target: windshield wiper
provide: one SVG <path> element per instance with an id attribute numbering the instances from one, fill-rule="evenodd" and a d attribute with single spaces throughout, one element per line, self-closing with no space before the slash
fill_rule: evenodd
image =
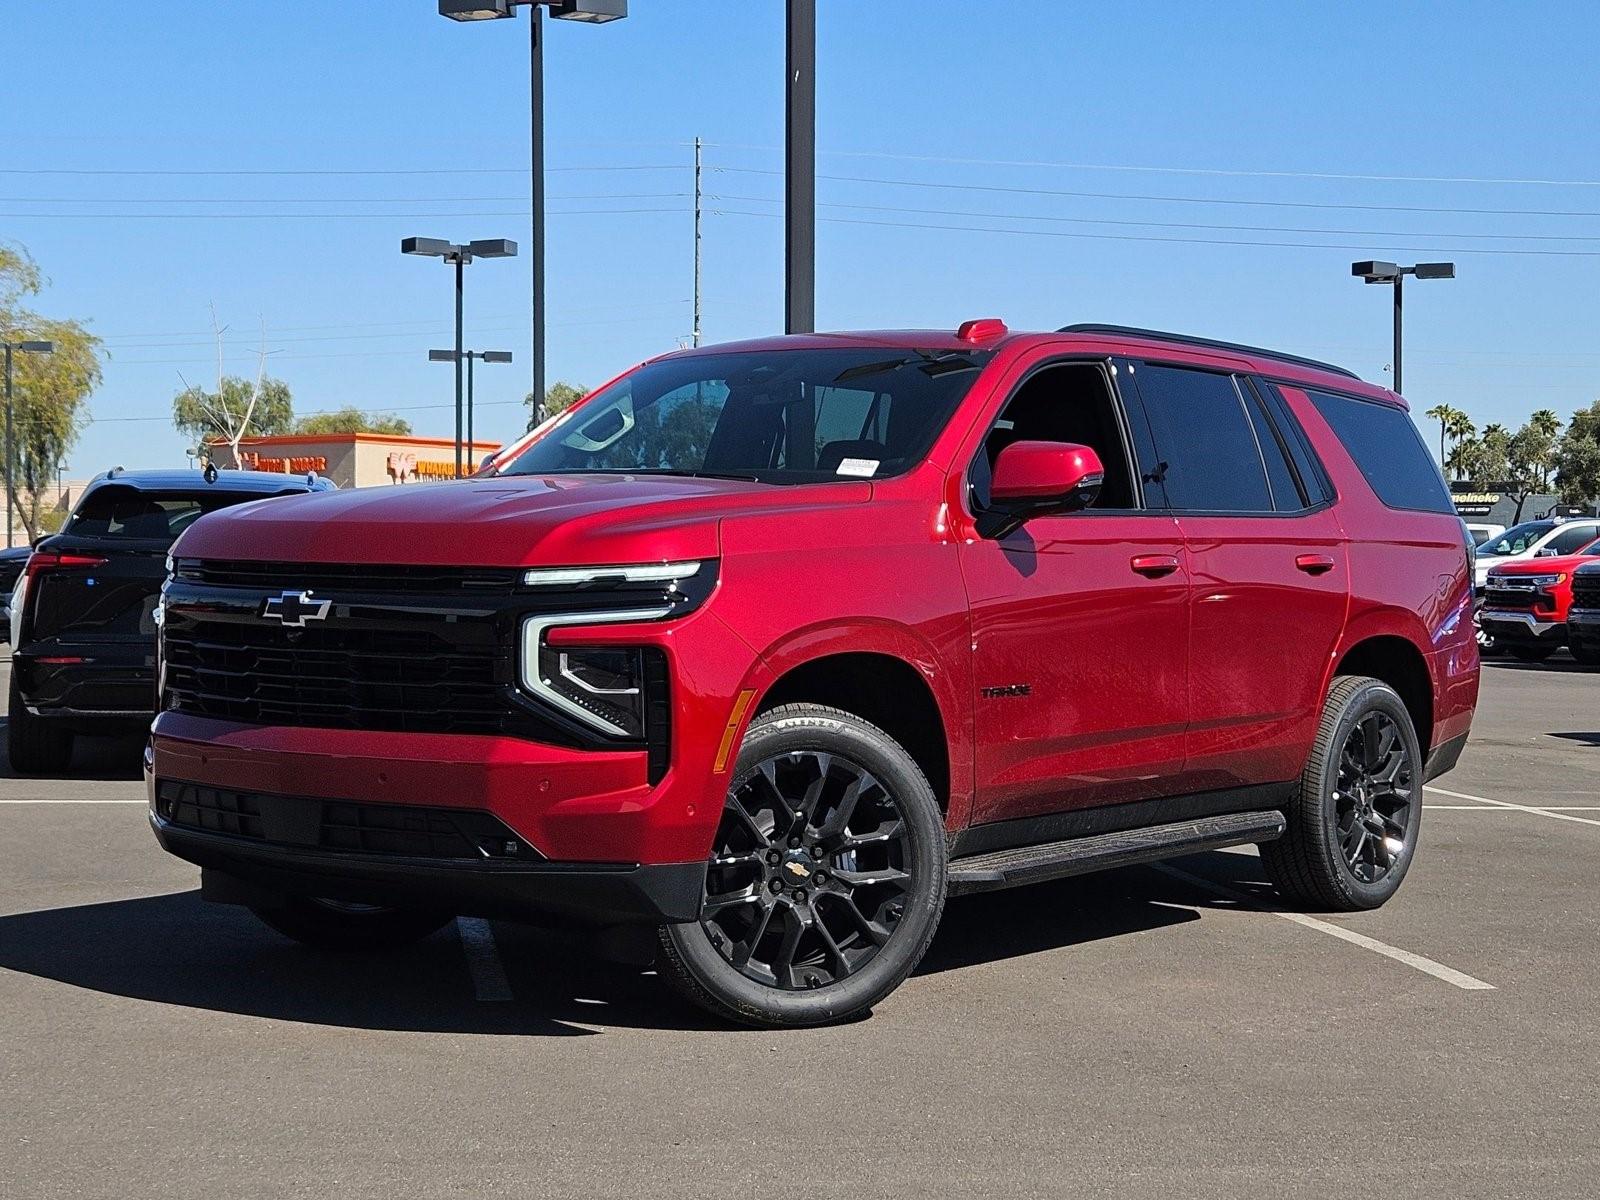
<path id="1" fill-rule="evenodd" d="M 703 478 L 752 482 L 762 482 L 756 475 L 746 473 L 667 468 L 614 468 L 599 472 L 583 472 L 587 473 L 600 473 Z"/>

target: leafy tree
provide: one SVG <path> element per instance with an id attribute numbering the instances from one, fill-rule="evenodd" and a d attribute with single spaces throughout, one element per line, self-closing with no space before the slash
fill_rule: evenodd
<path id="1" fill-rule="evenodd" d="M 580 385 L 573 385 L 564 381 L 558 381 L 546 389 L 543 405 L 537 403 L 532 392 L 526 395 L 524 402 L 529 408 L 529 417 L 527 427 L 530 431 L 543 421 L 565 410 L 588 394 L 587 390 Z"/>
<path id="2" fill-rule="evenodd" d="M 347 407 L 338 411 L 312 414 L 295 421 L 295 432 L 302 434 L 373 433 L 405 436 L 413 432 L 410 423 L 397 415 L 388 413 L 368 413 L 353 407 Z"/>
<path id="3" fill-rule="evenodd" d="M 290 433 L 294 428 L 291 391 L 283 381 L 263 376 L 257 381 L 230 375 L 222 379 L 216 392 L 188 385 L 173 400 L 174 425 L 181 432 L 194 438 L 197 446 L 219 440 L 235 446 L 245 436 L 270 436 Z"/>
<path id="4" fill-rule="evenodd" d="M 1513 438 L 1515 449 L 1513 460 L 1522 463 L 1541 492 L 1548 491 L 1551 475 L 1555 467 L 1555 456 L 1561 430 L 1561 420 L 1551 409 L 1541 409 L 1532 413 L 1529 419 Z"/>
<path id="5" fill-rule="evenodd" d="M 1571 504 L 1588 504 L 1600 496 L 1600 399 L 1586 408 L 1575 413 L 1555 451 L 1555 481 L 1564 502 Z"/>
<path id="6" fill-rule="evenodd" d="M 46 319 L 22 307 L 22 301 L 40 291 L 43 281 L 36 264 L 23 248 L 0 245 L 0 336 L 8 341 L 47 340 L 55 344 L 52 354 L 15 354 L 13 421 L 17 463 L 16 490 L 17 513 L 31 541 L 40 532 L 46 492 L 56 476 L 57 468 L 75 444 L 86 421 L 85 402 L 101 381 L 101 341 L 76 321 Z"/>

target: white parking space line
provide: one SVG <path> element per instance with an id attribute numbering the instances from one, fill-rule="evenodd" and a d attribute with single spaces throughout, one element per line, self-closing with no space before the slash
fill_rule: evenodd
<path id="1" fill-rule="evenodd" d="M 1437 788 L 1428 787 L 1424 790 L 1455 799 L 1471 801 L 1484 805 L 1519 811 L 1551 818 L 1596 826 L 1600 826 L 1600 819 L 1578 816 L 1556 808 L 1530 806 Z"/>
<path id="2" fill-rule="evenodd" d="M 1496 990 L 1495 986 L 1420 955 L 1399 948 L 1324 920 L 1303 914 L 1262 909 L 1256 900 L 1246 894 L 1163 863 L 1149 864 L 1156 870 L 1252 909 L 1265 912 L 1387 957 L 1464 990 Z"/>
<path id="3" fill-rule="evenodd" d="M 486 919 L 473 917 L 457 917 L 456 925 L 478 1000 L 484 1002 L 507 1002 L 514 998 L 498 952 L 490 924 Z"/>
<path id="4" fill-rule="evenodd" d="M 139 799 L 0 799 L 0 805 L 84 805 L 129 804 L 148 805 L 148 800 L 141 798 Z"/>
<path id="5" fill-rule="evenodd" d="M 1482 804 L 1423 804 L 1424 811 L 1462 811 L 1484 813 L 1509 813 L 1516 810 L 1511 807 L 1501 807 Z M 1600 811 L 1600 805 L 1551 805 L 1541 807 L 1540 811 L 1546 813 Z"/>

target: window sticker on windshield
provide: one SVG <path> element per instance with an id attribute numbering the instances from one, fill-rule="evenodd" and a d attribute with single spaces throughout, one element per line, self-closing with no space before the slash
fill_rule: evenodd
<path id="1" fill-rule="evenodd" d="M 879 460 L 855 458 L 843 458 L 837 467 L 836 474 L 841 476 L 870 477 L 874 476 L 880 464 Z"/>

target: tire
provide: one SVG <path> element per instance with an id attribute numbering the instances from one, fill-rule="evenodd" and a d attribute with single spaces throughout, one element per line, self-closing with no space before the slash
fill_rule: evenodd
<path id="1" fill-rule="evenodd" d="M 1378 679 L 1340 675 L 1330 687 L 1313 747 L 1299 782 L 1298 792 L 1285 808 L 1286 830 L 1282 838 L 1259 847 L 1264 865 L 1279 894 L 1294 904 L 1324 911 L 1356 911 L 1379 907 L 1397 891 L 1414 857 L 1420 826 L 1425 763 L 1411 718 L 1396 691 Z M 1366 751 L 1375 743 L 1384 753 L 1382 775 L 1390 775 L 1391 784 L 1358 777 L 1371 760 Z"/>
<path id="2" fill-rule="evenodd" d="M 348 951 L 367 951 L 391 949 L 406 946 L 430 935 L 454 919 L 452 914 L 431 910 L 371 907 L 309 897 L 289 897 L 270 907 L 253 907 L 252 911 L 267 925 L 292 940 L 321 949 Z"/>
<path id="3" fill-rule="evenodd" d="M 39 775 L 60 775 L 70 766 L 74 742 L 74 735 L 50 719 L 41 717 L 29 712 L 20 694 L 14 667 L 10 684 L 7 731 L 9 759 L 12 769 L 22 774 Z"/>
<path id="4" fill-rule="evenodd" d="M 1600 666 L 1600 645 L 1572 643 L 1569 647 L 1571 655 L 1578 664 L 1585 666 Z"/>
<path id="5" fill-rule="evenodd" d="M 1557 647 L 1549 644 L 1537 644 L 1533 645 L 1512 645 L 1509 649 L 1512 656 L 1520 661 L 1533 663 L 1545 661 L 1553 655 Z"/>
<path id="6" fill-rule="evenodd" d="M 665 979 L 687 999 L 725 1020 L 767 1028 L 812 1026 L 849 1020 L 865 1013 L 899 986 L 920 961 L 937 928 L 946 895 L 947 859 L 944 822 L 930 784 L 911 756 L 882 730 L 852 714 L 822 705 L 794 703 L 757 716 L 741 745 L 709 863 L 701 918 L 694 922 L 660 926 L 658 964 Z"/>

